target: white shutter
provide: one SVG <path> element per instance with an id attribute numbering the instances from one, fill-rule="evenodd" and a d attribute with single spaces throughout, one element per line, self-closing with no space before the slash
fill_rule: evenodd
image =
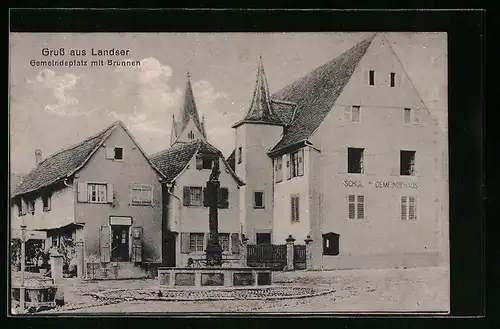
<path id="1" fill-rule="evenodd" d="M 78 182 L 77 187 L 77 201 L 80 202 L 88 202 L 88 196 L 87 187 L 87 183 L 85 182 Z"/>
<path id="2" fill-rule="evenodd" d="M 107 185 L 107 197 L 106 202 L 109 203 L 113 203 L 113 188 L 113 184 L 109 183 Z"/>
<path id="3" fill-rule="evenodd" d="M 420 125 L 421 123 L 420 109 L 416 108 L 413 111 L 413 123 L 416 125 Z"/>
<path id="4" fill-rule="evenodd" d="M 347 105 L 346 105 L 342 107 L 344 111 L 343 114 L 344 121 L 351 121 L 351 106 Z"/>
<path id="5" fill-rule="evenodd" d="M 114 147 L 108 146 L 106 148 L 106 158 L 109 159 L 114 159 Z"/>

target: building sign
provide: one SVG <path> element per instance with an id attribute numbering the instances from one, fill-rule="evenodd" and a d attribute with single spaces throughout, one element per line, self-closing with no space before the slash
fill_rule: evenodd
<path id="1" fill-rule="evenodd" d="M 110 225 L 126 225 L 131 226 L 132 224 L 132 217 L 114 216 L 110 216 Z"/>
<path id="2" fill-rule="evenodd" d="M 153 196 L 153 189 L 152 185 L 142 184 L 132 184 L 131 189 L 131 199 L 132 205 L 150 205 L 152 204 Z"/>
<path id="3" fill-rule="evenodd" d="M 414 182 L 389 181 L 371 181 L 367 184 L 376 187 L 374 188 L 391 189 L 418 189 L 418 183 Z M 352 188 L 363 188 L 364 186 L 363 182 L 355 180 L 345 180 L 341 183 L 343 187 Z"/>
<path id="4" fill-rule="evenodd" d="M 409 188 L 418 189 L 418 184 L 415 182 L 402 182 L 384 181 L 375 181 L 374 184 L 376 188 Z"/>
<path id="5" fill-rule="evenodd" d="M 42 231 L 26 230 L 25 233 L 25 240 L 44 240 L 48 237 L 47 236 L 46 232 Z M 22 230 L 20 229 L 12 229 L 11 234 L 12 232 L 11 238 L 14 239 L 22 239 Z"/>

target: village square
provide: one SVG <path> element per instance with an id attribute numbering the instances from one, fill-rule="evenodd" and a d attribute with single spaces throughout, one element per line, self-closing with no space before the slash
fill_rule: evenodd
<path id="1" fill-rule="evenodd" d="M 210 135 L 209 114 L 201 115 L 192 81 L 193 70 L 185 73 L 180 110 L 173 115 L 164 149 L 149 155 L 122 119 L 81 137 L 79 142 L 46 156 L 41 148 L 32 150 L 33 169 L 25 174 L 11 173 L 10 217 L 11 309 L 14 314 L 104 313 L 239 312 L 279 313 L 326 312 L 445 312 L 449 311 L 447 136 L 431 114 L 403 64 L 383 32 L 368 37 L 279 90 L 269 89 L 265 57 L 256 57 L 244 115 L 231 123 L 233 150 L 224 155 Z"/>

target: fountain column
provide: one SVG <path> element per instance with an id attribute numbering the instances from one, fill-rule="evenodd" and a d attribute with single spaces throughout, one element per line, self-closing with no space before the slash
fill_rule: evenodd
<path id="1" fill-rule="evenodd" d="M 214 160 L 211 174 L 206 184 L 209 200 L 209 237 L 206 250 L 206 262 L 207 266 L 222 266 L 222 248 L 219 243 L 218 224 L 218 192 L 220 185 L 219 177 L 220 173 L 219 166 L 219 159 Z"/>

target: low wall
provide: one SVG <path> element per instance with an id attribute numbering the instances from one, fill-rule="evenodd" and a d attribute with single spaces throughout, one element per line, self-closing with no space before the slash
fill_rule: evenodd
<path id="1" fill-rule="evenodd" d="M 169 287 L 205 287 L 209 288 L 218 287 L 234 287 L 270 285 L 272 282 L 272 273 L 270 268 L 261 268 L 257 269 L 244 267 L 218 268 L 202 267 L 204 268 L 188 267 L 183 268 L 158 268 L 158 278 L 160 286 Z"/>
<path id="2" fill-rule="evenodd" d="M 437 252 L 430 252 L 428 253 L 394 254 L 385 254 L 365 255 L 359 254 L 330 256 L 323 256 L 322 263 L 322 269 L 373 269 L 398 268 L 407 267 L 405 268 L 418 267 L 443 266 L 448 263 L 444 256 Z"/>
<path id="3" fill-rule="evenodd" d="M 135 279 L 152 278 L 156 276 L 159 264 L 154 263 L 137 265 L 133 263 L 124 262 L 97 263 L 86 263 L 86 278 L 93 280 L 105 280 L 128 279 Z"/>

